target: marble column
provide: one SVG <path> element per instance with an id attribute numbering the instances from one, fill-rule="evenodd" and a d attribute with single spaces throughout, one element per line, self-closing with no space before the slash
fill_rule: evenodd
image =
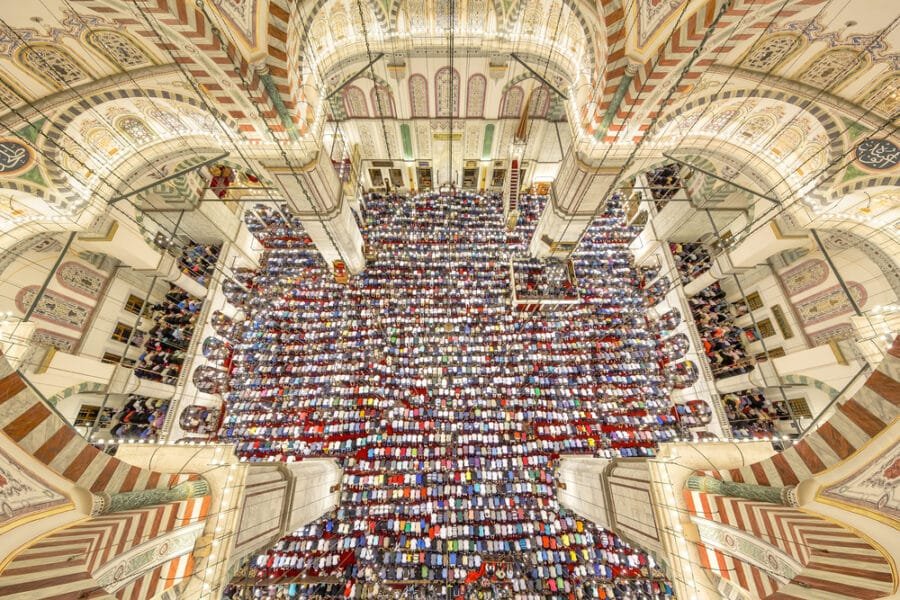
<path id="1" fill-rule="evenodd" d="M 160 488 L 112 494 L 102 492 L 94 495 L 94 505 L 92 511 L 93 516 L 104 514 L 133 510 L 149 506 L 155 506 L 209 495 L 210 491 L 208 483 L 202 479 L 183 482 L 171 488 Z"/>
<path id="2" fill-rule="evenodd" d="M 300 218 L 306 231 L 310 236 L 331 269 L 335 260 L 343 260 L 349 272 L 355 274 L 361 272 L 365 266 L 362 236 L 349 204 L 344 197 L 342 184 L 327 154 L 320 149 L 313 158 L 301 166 L 293 166 L 266 162 L 265 166 L 292 212 Z"/>
<path id="3" fill-rule="evenodd" d="M 795 490 L 795 486 L 777 487 L 764 486 L 756 484 L 739 483 L 731 481 L 723 481 L 709 476 L 692 476 L 687 479 L 686 485 L 689 490 L 709 493 L 736 498 L 741 498 L 753 501 L 777 504 L 794 507 L 799 505 Z"/>
<path id="4" fill-rule="evenodd" d="M 623 163 L 617 159 L 607 160 L 596 166 L 589 164 L 581 154 L 573 149 L 564 158 L 558 174 L 551 187 L 550 196 L 538 223 L 529 246 L 529 251 L 532 256 L 540 258 L 561 258 L 568 257 L 593 221 L 595 215 L 601 211 Z"/>
<path id="5" fill-rule="evenodd" d="M 157 269 L 162 256 L 160 252 L 145 241 L 140 232 L 130 228 L 137 227 L 132 224 L 123 224 L 118 221 L 113 221 L 106 233 L 101 235 L 95 235 L 83 234 L 78 236 L 78 244 L 87 250 L 104 253 L 119 260 L 123 263 L 136 269 Z"/>

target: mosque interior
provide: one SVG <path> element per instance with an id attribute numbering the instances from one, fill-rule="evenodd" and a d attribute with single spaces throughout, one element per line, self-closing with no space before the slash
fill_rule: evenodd
<path id="1" fill-rule="evenodd" d="M 798 600 L 900 598 L 900 337 L 900 7 L 887 0 L 41 0 L 0 5 L 0 599 L 13 600 L 100 598 L 124 600 L 449 599 Z"/>

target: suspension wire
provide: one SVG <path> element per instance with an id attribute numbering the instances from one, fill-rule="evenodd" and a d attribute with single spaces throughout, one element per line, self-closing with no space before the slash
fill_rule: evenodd
<path id="1" fill-rule="evenodd" d="M 451 195 L 455 195 L 455 191 L 453 169 L 453 124 L 454 112 L 459 110 L 460 100 L 460 96 L 462 85 L 461 78 L 459 80 L 454 94 L 454 77 L 458 76 L 454 66 L 454 32 L 455 0 L 448 0 L 449 4 L 449 13 L 448 18 L 449 30 L 448 39 L 450 78 L 449 132 L 448 147 L 449 152 L 448 157 L 448 178 L 450 187 Z"/>
<path id="2" fill-rule="evenodd" d="M 260 119 L 280 153 L 282 158 L 309 204 L 313 209 L 317 222 L 322 223 L 321 212 L 316 201 L 312 198 L 292 164 L 283 145 L 273 131 L 258 102 L 254 102 L 253 105 Z M 184 66 L 175 56 L 172 50 L 173 44 L 165 44 L 168 53 L 173 63 L 177 65 L 183 76 L 206 109 L 214 116 L 216 113 L 200 90 L 197 83 L 187 72 Z M 228 46 L 219 29 L 209 16 L 202 0 L 197 0 L 197 7 L 203 17 L 209 24 L 213 33 L 224 47 Z M 249 168 L 252 164 L 234 139 L 230 131 L 216 119 L 220 127 L 241 158 Z M 154 32 L 161 41 L 163 39 L 157 27 L 150 21 L 149 12 L 142 7 L 136 6 L 143 19 Z M 336 243 L 328 227 L 323 225 L 323 229 L 341 259 L 346 263 L 341 247 Z M 248 97 L 252 97 L 250 86 L 240 69 L 231 62 L 240 78 Z M 281 200 L 286 203 L 286 198 Z M 267 190 L 268 195 L 272 193 Z"/>
<path id="3" fill-rule="evenodd" d="M 74 181 L 87 187 L 77 176 L 55 159 L 51 158 L 37 146 L 36 142 L 29 140 L 4 122 L 3 126 L 9 134 L 15 137 L 28 146 L 37 154 L 66 174 Z M 51 125 L 72 141 L 77 147 L 89 154 L 87 150 L 63 128 L 52 120 L 31 101 L 26 100 L 26 104 L 34 111 L 49 121 Z M 46 134 L 42 134 L 48 140 L 53 141 L 54 146 L 63 153 L 87 169 L 87 165 L 77 157 L 64 145 L 50 139 Z M 36 124 L 4 100 L 0 99 L 4 106 L 22 121 L 37 129 Z M 136 223 L 133 216 L 117 205 L 107 205 L 113 210 L 121 214 L 126 220 Z M 209 267 L 227 277 L 228 275 L 220 264 L 203 259 L 204 264 Z M 167 227 L 151 218 L 151 219 L 167 236 L 174 237 L 174 232 L 170 232 Z M 8 251 L 6 255 L 13 254 L 18 258 L 24 258 L 24 254 L 28 250 L 24 250 L 18 253 Z M 132 186 L 129 182 L 122 180 L 128 188 Z M 104 180 L 105 184 L 114 189 L 109 183 Z M 51 232 L 47 233 L 62 233 L 60 232 Z"/>
<path id="4" fill-rule="evenodd" d="M 756 39 L 751 46 L 749 52 L 753 52 L 766 34 L 773 26 L 778 18 L 786 7 L 790 0 L 785 0 L 768 22 L 764 30 L 760 32 Z M 704 105 L 701 114 L 690 126 L 682 136 L 680 141 L 675 146 L 676 151 L 687 138 L 693 129 L 702 119 L 708 111 L 712 110 L 713 102 L 709 102 Z M 713 95 L 716 96 L 726 88 L 736 74 L 736 70 L 732 70 Z M 754 91 L 759 88 L 776 67 L 773 65 L 764 75 L 754 88 Z M 814 22 L 822 13 L 827 6 L 832 0 L 828 0 L 820 9 L 818 13 L 814 16 L 811 22 Z M 661 136 L 650 150 L 655 152 L 663 141 Z M 725 46 L 724 42 L 717 46 L 715 52 L 718 56 Z M 744 17 L 742 16 L 739 24 L 742 22 Z M 662 115 L 660 111 L 660 120 L 662 120 Z"/>
<path id="5" fill-rule="evenodd" d="M 805 109 L 810 106 L 823 95 L 828 93 L 826 89 L 847 74 L 843 71 L 839 71 L 823 88 L 819 89 L 814 96 L 805 100 L 796 114 L 779 129 L 769 136 L 761 145 L 765 148 L 797 120 L 805 114 Z M 858 53 L 851 66 L 855 66 L 867 52 L 900 22 L 900 17 L 897 17 L 886 27 L 863 49 Z M 781 179 L 777 182 L 765 193 L 770 194 L 779 186 L 784 183 L 791 187 L 787 182 L 787 175 L 782 175 Z M 811 184 L 821 172 L 810 177 L 804 182 L 797 185 L 797 191 Z M 757 157 L 753 155 L 742 164 L 738 171 L 741 171 L 749 166 Z M 704 153 L 712 142 L 710 139 L 703 148 Z M 748 101 L 750 97 L 745 97 L 741 105 L 742 106 Z M 723 146 L 725 142 L 721 142 L 719 148 Z"/>
<path id="6" fill-rule="evenodd" d="M 151 106 L 162 112 L 159 108 L 155 98 L 146 93 L 144 88 L 134 77 L 130 71 L 117 62 L 113 61 L 120 73 L 126 76 L 135 87 L 140 90 L 146 100 L 147 99 Z M 203 158 L 196 150 L 193 145 L 188 143 L 178 128 L 172 126 L 167 123 L 162 123 L 168 127 L 193 155 L 199 158 Z M 69 9 L 77 18 L 81 24 L 89 33 L 94 31 L 81 14 L 77 13 L 72 5 L 71 0 L 63 0 Z M 45 0 L 40 0 L 45 9 L 51 12 L 47 7 Z M 60 22 L 58 16 L 56 21 Z"/>
<path id="7" fill-rule="evenodd" d="M 361 0 L 357 0 L 356 3 L 360 19 L 372 83 L 372 87 L 375 104 L 375 108 L 378 112 L 381 127 L 388 160 L 392 160 L 391 144 L 387 132 L 387 127 L 385 121 L 385 108 L 383 105 L 382 95 L 378 90 L 383 87 L 379 85 L 375 74 L 370 45 Z M 385 87 L 384 90 L 388 96 L 387 101 L 390 106 L 391 100 L 390 87 Z"/>
<path id="8" fill-rule="evenodd" d="M 357 187 L 356 192 L 363 196 L 363 173 L 361 172 L 362 164 L 358 168 L 353 165 L 351 149 L 349 147 L 349 139 L 346 131 L 343 127 L 342 121 L 336 118 L 330 101 L 326 101 L 323 96 L 324 107 L 323 110 L 327 109 L 332 118 L 335 136 L 340 135 L 343 152 L 350 160 L 351 175 L 355 177 Z M 322 70 L 320 57 L 311 43 L 308 43 L 305 51 L 313 55 L 317 59 L 314 61 L 316 73 L 320 81 L 324 83 L 326 79 Z M 301 3 L 296 3 L 297 9 L 305 21 L 309 21 L 301 6 Z"/>
<path id="9" fill-rule="evenodd" d="M 161 177 L 165 175 L 146 158 L 136 144 L 121 133 L 98 111 L 95 105 L 86 101 L 84 97 L 69 81 L 64 78 L 60 78 L 59 82 L 63 84 L 66 90 L 75 95 L 87 105 L 87 110 L 99 119 L 102 123 L 110 125 L 110 129 L 114 137 L 118 139 L 131 148 L 147 164 L 149 168 L 157 173 Z M 18 42 L 30 51 L 34 50 L 34 46 L 26 39 L 16 29 L 12 28 L 4 18 L 0 16 L 0 23 L 5 29 L 13 34 Z M 40 61 L 42 67 L 49 72 L 53 72 L 52 66 L 47 62 L 46 58 L 38 54 L 33 55 Z"/>
<path id="10" fill-rule="evenodd" d="M 560 10 L 554 27 L 554 31 L 551 37 L 546 61 L 542 75 L 542 79 L 546 81 L 553 55 L 554 46 L 552 42 L 556 41 L 557 37 L 559 33 L 559 29 L 562 18 L 564 4 L 560 4 Z M 525 150 L 523 153 L 523 157 L 527 155 L 528 144 L 531 142 L 531 132 L 534 120 L 535 112 L 530 99 L 529 104 L 526 108 L 528 112 L 527 117 L 527 122 L 525 134 Z M 545 92 L 547 96 L 548 106 L 549 111 L 550 104 L 551 92 L 543 82 L 539 81 L 540 86 L 537 93 Z M 546 114 L 543 119 L 546 121 Z"/>
<path id="11" fill-rule="evenodd" d="M 733 0 L 725 0 L 719 9 L 705 32 L 703 37 L 683 67 L 678 78 L 659 105 L 665 107 L 696 60 L 721 19 L 730 8 Z M 622 167 L 617 172 L 603 198 L 592 212 L 589 220 L 590 224 L 595 220 L 605 206 L 609 197 L 614 193 L 617 186 L 645 141 L 658 121 L 654 121 L 647 132 L 633 148 Z M 658 53 L 656 58 L 649 74 L 644 79 L 639 90 L 635 102 L 630 103 L 628 111 L 623 122 L 627 122 L 651 76 L 663 57 Z M 674 28 L 677 29 L 686 12 L 689 3 L 685 3 Z M 562 233 L 558 238 L 563 239 L 572 224 L 572 219 L 568 219 Z M 608 144 L 600 163 L 604 162 L 612 150 L 613 144 Z M 579 234 L 575 247 L 579 245 L 587 233 L 589 226 Z M 574 208 L 575 213 L 580 208 L 587 194 L 582 194 Z"/>

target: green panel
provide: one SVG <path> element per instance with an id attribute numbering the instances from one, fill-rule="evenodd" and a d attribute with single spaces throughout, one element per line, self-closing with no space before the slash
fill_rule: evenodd
<path id="1" fill-rule="evenodd" d="M 401 124 L 400 128 L 402 140 L 404 159 L 407 160 L 413 160 L 413 152 L 410 128 L 408 124 Z"/>
<path id="2" fill-rule="evenodd" d="M 482 160 L 491 160 L 491 154 L 493 138 L 495 126 L 492 124 L 488 124 L 485 126 L 484 137 L 482 155 Z"/>

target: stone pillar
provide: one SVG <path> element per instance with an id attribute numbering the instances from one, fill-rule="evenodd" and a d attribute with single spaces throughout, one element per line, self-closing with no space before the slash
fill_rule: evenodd
<path id="1" fill-rule="evenodd" d="M 692 476 L 687 479 L 686 485 L 688 489 L 692 490 L 754 501 L 771 503 L 794 507 L 799 505 L 796 494 L 795 486 L 777 487 L 772 487 L 755 484 L 739 483 L 731 481 L 724 481 L 708 476 Z"/>
<path id="2" fill-rule="evenodd" d="M 119 260 L 123 263 L 136 269 L 157 269 L 162 256 L 160 252 L 145 241 L 139 231 L 135 231 L 117 221 L 113 221 L 107 233 L 99 236 L 93 235 L 79 235 L 78 240 L 80 246 L 92 251 L 104 253 Z"/>
<path id="3" fill-rule="evenodd" d="M 551 188 L 550 197 L 536 228 L 528 249 L 532 256 L 540 258 L 554 257 L 561 258 L 567 257 L 574 249 L 584 233 L 592 223 L 595 214 L 599 212 L 621 169 L 621 163 L 609 159 L 599 166 L 592 166 L 586 163 L 580 153 L 573 149 L 564 158 L 558 174 Z"/>
<path id="4" fill-rule="evenodd" d="M 109 393 L 114 394 L 133 394 L 158 399 L 171 399 L 175 394 L 176 390 L 175 386 L 152 380 L 140 378 L 135 375 L 132 369 L 124 367 L 119 367 L 111 380 L 109 387 Z"/>
<path id="5" fill-rule="evenodd" d="M 181 269 L 176 258 L 169 255 L 162 256 L 158 270 L 161 277 L 167 281 L 176 285 L 193 296 L 199 299 L 205 298 L 208 292 L 208 289 L 184 273 Z"/>
<path id="6" fill-rule="evenodd" d="M 313 159 L 301 166 L 290 167 L 283 164 L 264 164 L 293 213 L 300 217 L 305 228 L 330 268 L 335 260 L 343 260 L 349 272 L 355 274 L 361 272 L 365 266 L 362 236 L 349 204 L 344 198 L 341 182 L 327 154 L 320 150 Z"/>
<path id="7" fill-rule="evenodd" d="M 113 494 L 102 492 L 95 494 L 92 512 L 93 516 L 104 514 L 133 510 L 149 506 L 155 506 L 188 499 L 206 496 L 210 494 L 210 488 L 206 481 L 202 479 L 185 481 L 171 488 L 161 488 Z"/>
<path id="8" fill-rule="evenodd" d="M 788 249 L 804 246 L 807 239 L 807 235 L 791 236 L 782 234 L 776 222 L 772 220 L 745 238 L 732 248 L 718 255 L 709 270 L 699 276 L 683 288 L 687 296 L 693 296 L 713 283 L 727 276 L 753 268 L 763 263 L 772 256 Z"/>

